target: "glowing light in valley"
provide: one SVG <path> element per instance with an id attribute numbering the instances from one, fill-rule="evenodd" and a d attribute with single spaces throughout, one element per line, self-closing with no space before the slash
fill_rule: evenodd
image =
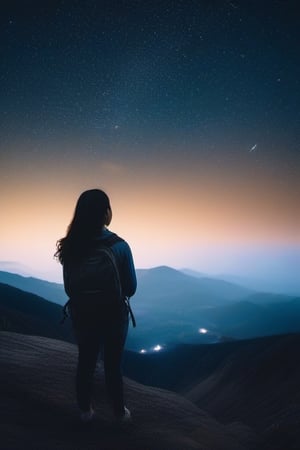
<path id="1" fill-rule="evenodd" d="M 208 333 L 208 330 L 204 328 L 199 328 L 198 332 L 202 334 L 204 334 Z"/>
<path id="2" fill-rule="evenodd" d="M 147 353 L 147 350 L 145 349 L 141 349 L 139 353 L 143 354 Z"/>
<path id="3" fill-rule="evenodd" d="M 162 346 L 158 345 L 157 345 L 152 349 L 157 352 L 161 350 L 162 350 Z"/>

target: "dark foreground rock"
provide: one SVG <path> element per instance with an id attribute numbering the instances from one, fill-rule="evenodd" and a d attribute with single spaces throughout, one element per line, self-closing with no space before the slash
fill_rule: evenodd
<path id="1" fill-rule="evenodd" d="M 225 344 L 224 347 L 228 348 L 227 354 L 211 374 L 185 392 L 185 396 L 194 403 L 208 412 L 223 423 L 230 423 L 238 419 L 257 431 L 261 437 L 264 450 L 289 450 L 300 449 L 300 361 L 299 356 L 300 334 L 291 334 L 264 338 L 236 343 Z"/>
<path id="2" fill-rule="evenodd" d="M 165 390 L 144 386 L 125 378 L 125 388 L 127 403 L 133 414 L 133 424 L 125 429 L 119 429 L 113 422 L 109 405 L 105 395 L 102 365 L 100 363 L 96 375 L 95 392 L 96 418 L 92 426 L 86 427 L 82 426 L 78 418 L 78 411 L 74 401 L 74 377 L 77 353 L 75 345 L 61 341 L 6 332 L 0 332 L 0 393 L 1 399 L 0 422 L 1 448 L 8 450 L 57 450 L 79 449 L 132 450 L 187 450 L 191 449 L 212 450 L 240 450 L 260 447 L 251 429 L 239 423 L 221 424 L 183 397 Z"/>
<path id="3" fill-rule="evenodd" d="M 207 412 L 220 422 L 226 424 L 239 421 L 255 430 L 260 437 L 262 450 L 291 450 L 300 449 L 300 360 L 299 356 L 300 334 L 290 334 L 208 345 L 182 345 L 163 350 L 162 352 L 142 354 L 131 352 L 126 352 L 125 365 L 126 374 L 137 382 L 177 392 Z"/>

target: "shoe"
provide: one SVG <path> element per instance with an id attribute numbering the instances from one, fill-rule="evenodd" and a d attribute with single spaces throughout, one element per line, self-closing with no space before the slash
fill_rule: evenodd
<path id="1" fill-rule="evenodd" d="M 91 407 L 89 411 L 82 411 L 80 415 L 80 418 L 83 423 L 89 423 L 93 420 L 95 413 L 93 409 Z"/>
<path id="2" fill-rule="evenodd" d="M 121 416 L 117 418 L 118 423 L 121 424 L 125 424 L 130 423 L 132 419 L 130 410 L 126 407 L 124 407 L 124 414 Z"/>

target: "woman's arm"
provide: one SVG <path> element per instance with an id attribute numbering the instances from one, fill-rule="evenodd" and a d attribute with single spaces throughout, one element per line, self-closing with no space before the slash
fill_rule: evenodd
<path id="1" fill-rule="evenodd" d="M 121 241 L 123 242 L 119 242 L 112 247 L 116 255 L 119 265 L 120 275 L 123 293 L 126 297 L 132 297 L 136 291 L 137 285 L 136 273 L 132 253 L 130 247 L 126 241 Z"/>

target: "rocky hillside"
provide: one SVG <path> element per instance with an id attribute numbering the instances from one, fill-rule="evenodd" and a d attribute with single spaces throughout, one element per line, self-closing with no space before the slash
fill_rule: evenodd
<path id="1" fill-rule="evenodd" d="M 254 434 L 249 428 L 237 423 L 223 425 L 189 401 L 174 393 L 159 389 L 144 386 L 125 378 L 125 388 L 127 403 L 133 414 L 133 424 L 125 429 L 119 429 L 113 423 L 109 406 L 105 398 L 103 372 L 101 364 L 97 369 L 95 389 L 96 419 L 90 428 L 80 426 L 77 407 L 74 402 L 74 375 L 76 363 L 76 347 L 66 342 L 39 337 L 34 337 L 6 332 L 0 332 L 0 383 L 1 407 L 0 418 L 1 448 L 8 450 L 61 450 L 88 449 L 123 450 L 184 450 L 239 450 L 257 448 Z"/>

